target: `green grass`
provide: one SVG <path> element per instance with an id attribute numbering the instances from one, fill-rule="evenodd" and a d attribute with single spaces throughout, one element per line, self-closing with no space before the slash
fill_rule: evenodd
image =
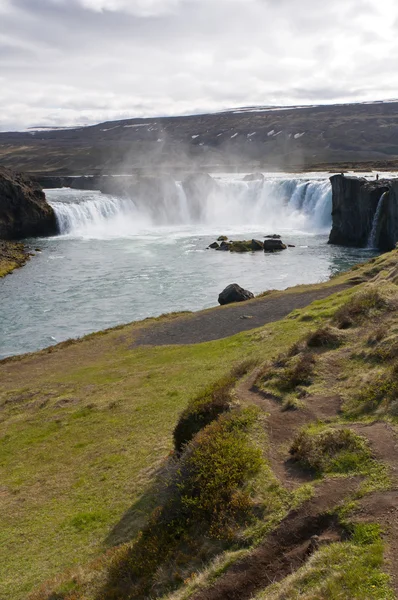
<path id="1" fill-rule="evenodd" d="M 134 336 L 135 326 L 128 326 L 100 335 L 91 335 L 79 342 L 0 363 L 2 389 L 0 393 L 1 418 L 0 427 L 1 514 L 0 543 L 0 595 L 20 600 L 38 584 L 64 570 L 89 561 L 100 553 L 113 529 L 112 539 L 115 543 L 130 539 L 140 529 L 155 503 L 154 495 L 145 495 L 172 449 L 172 432 L 180 413 L 199 392 L 230 372 L 231 366 L 245 359 L 264 360 L 287 348 L 309 330 L 307 324 L 286 320 L 257 330 L 215 342 L 191 346 L 129 349 L 125 337 Z M 87 513 L 105 515 L 82 532 L 64 525 Z"/>
<path id="2" fill-rule="evenodd" d="M 194 346 L 145 348 L 129 348 L 139 327 L 150 327 L 153 320 L 94 334 L 78 341 L 69 341 L 44 351 L 0 362 L 1 389 L 0 394 L 0 597 L 23 600 L 36 585 L 63 572 L 93 560 L 101 562 L 104 550 L 110 544 L 132 540 L 156 506 L 157 491 L 154 487 L 173 450 L 172 433 L 179 416 L 189 402 L 230 372 L 233 366 L 245 360 L 273 361 L 329 318 L 357 291 L 348 289 L 293 313 L 285 320 L 223 340 Z M 252 531 L 252 537 L 270 530 L 294 502 L 295 498 L 266 476 L 263 484 L 255 484 L 264 522 Z M 300 286 L 302 290 L 322 288 L 349 280 L 352 273 L 318 286 Z"/>
<path id="3" fill-rule="evenodd" d="M 334 428 L 316 425 L 301 430 L 296 436 L 290 449 L 290 453 L 294 460 L 298 461 L 302 466 L 319 474 L 327 473 L 336 474 L 364 474 L 367 470 L 371 461 L 371 453 L 366 440 L 349 429 Z"/>

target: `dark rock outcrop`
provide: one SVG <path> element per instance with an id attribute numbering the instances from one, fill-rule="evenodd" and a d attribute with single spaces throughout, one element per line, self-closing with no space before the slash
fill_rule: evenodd
<path id="1" fill-rule="evenodd" d="M 254 298 L 254 294 L 249 291 L 244 289 L 237 284 L 234 283 L 229 285 L 219 294 L 218 301 L 220 305 L 225 305 L 231 303 L 240 302 L 248 300 Z"/>
<path id="2" fill-rule="evenodd" d="M 0 238 L 9 240 L 58 234 L 58 227 L 55 214 L 51 206 L 47 203 L 45 195 L 40 185 L 21 173 L 16 173 L 0 166 Z"/>
<path id="3" fill-rule="evenodd" d="M 368 246 L 373 225 L 375 225 L 375 246 L 382 250 L 389 250 L 393 248 L 398 240 L 398 180 L 381 179 L 372 181 L 360 178 L 339 174 L 331 177 L 332 191 L 332 228 L 329 238 L 329 244 L 357 247 L 364 247 Z M 382 197 L 382 204 L 377 214 L 378 222 L 374 223 L 377 208 Z"/>
<path id="4" fill-rule="evenodd" d="M 276 238 L 271 238 L 273 239 L 265 239 L 263 244 L 264 252 L 266 252 L 270 253 L 283 250 L 287 248 L 287 247 L 280 239 Z"/>

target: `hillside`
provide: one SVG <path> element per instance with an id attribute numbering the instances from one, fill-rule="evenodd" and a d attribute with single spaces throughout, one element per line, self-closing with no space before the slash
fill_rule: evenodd
<path id="1" fill-rule="evenodd" d="M 161 117 L 153 119 L 132 119 L 108 122 L 86 127 L 47 130 L 42 128 L 25 132 L 0 132 L 0 163 L 11 168 L 32 173 L 82 174 L 109 173 L 151 172 L 155 169 L 179 169 L 202 168 L 206 170 L 226 170 L 246 168 L 300 170 L 334 168 L 338 169 L 359 168 L 392 169 L 398 166 L 398 102 L 374 103 L 278 108 L 256 107 L 239 109 L 220 113 L 175 117 Z"/>
<path id="2" fill-rule="evenodd" d="M 114 600 L 155 597 L 167 600 L 232 598 L 285 599 L 342 598 L 376 600 L 395 598 L 398 591 L 397 537 L 397 349 L 398 251 L 394 250 L 326 283 L 267 294 L 244 304 L 245 315 L 254 315 L 253 320 L 240 318 L 243 306 L 222 307 L 194 314 L 172 315 L 120 327 L 32 354 L 0 361 L 0 429 L 1 583 L 0 596 L 17 600 Z M 203 343 L 203 324 L 210 321 L 219 338 Z"/>

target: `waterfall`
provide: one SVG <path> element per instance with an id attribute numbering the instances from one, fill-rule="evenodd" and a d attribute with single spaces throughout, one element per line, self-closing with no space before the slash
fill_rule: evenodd
<path id="1" fill-rule="evenodd" d="M 146 193 L 141 196 L 124 198 L 93 192 L 65 189 L 47 191 L 47 198 L 55 211 L 61 235 L 96 237 L 120 237 L 137 234 L 140 230 L 162 226 L 197 226 L 223 230 L 229 227 L 264 228 L 265 234 L 286 230 L 306 231 L 315 233 L 329 231 L 331 224 L 331 186 L 328 179 L 312 179 L 274 177 L 268 176 L 263 180 L 247 181 L 232 177 L 215 178 L 216 186 L 209 192 L 203 192 L 203 197 L 187 197 L 181 182 L 176 182 L 163 193 Z"/>
<path id="2" fill-rule="evenodd" d="M 373 219 L 371 230 L 368 238 L 367 247 L 371 249 L 377 248 L 378 239 L 379 235 L 379 228 L 380 218 L 382 210 L 384 204 L 384 200 L 387 196 L 389 192 L 385 191 L 381 196 L 378 202 L 376 210 Z"/>

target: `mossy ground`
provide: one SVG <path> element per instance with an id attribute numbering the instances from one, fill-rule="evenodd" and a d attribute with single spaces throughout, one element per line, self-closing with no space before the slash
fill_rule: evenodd
<path id="1" fill-rule="evenodd" d="M 0 502 L 2 523 L 0 533 L 1 596 L 21 600 L 38 584 L 53 577 L 64 586 L 70 585 L 64 571 L 97 560 L 91 573 L 102 572 L 108 559 L 103 553 L 109 546 L 132 540 L 157 504 L 156 483 L 173 447 L 172 433 L 179 415 L 198 394 L 228 374 L 233 366 L 245 359 L 271 363 L 332 319 L 340 307 L 359 291 L 355 286 L 292 313 L 284 320 L 222 340 L 191 346 L 131 347 L 131 341 L 139 327 L 151 327 L 151 322 L 130 325 L 62 344 L 55 348 L 1 362 L 0 423 L 0 463 L 1 473 Z M 394 313 L 376 308 L 371 321 L 345 329 L 337 346 L 316 348 L 314 369 L 307 387 L 311 393 L 334 390 L 345 398 L 347 409 L 341 420 L 350 418 L 350 408 L 359 384 L 374 370 L 382 372 L 390 367 L 374 363 L 369 355 L 376 350 L 369 344 L 363 357 L 364 340 L 386 321 L 389 332 L 394 328 Z M 293 493 L 283 490 L 266 465 L 252 485 L 252 495 L 262 507 L 259 520 L 246 529 L 246 545 L 257 541 L 280 520 L 292 506 L 312 493 L 308 486 Z M 385 294 L 389 301 L 394 295 L 393 273 L 398 254 L 394 252 L 339 278 L 344 283 L 354 276 L 365 279 L 371 266 L 373 278 L 384 272 Z M 244 549 L 235 548 L 209 568 L 209 578 L 213 577 Z M 363 549 L 364 563 L 373 562 L 378 573 L 382 552 L 375 542 L 374 553 Z M 325 556 L 339 564 L 346 548 L 340 544 L 342 554 L 325 548 Z M 390 420 L 395 418 L 387 406 L 381 408 Z M 295 394 L 294 386 L 283 394 Z"/>
<path id="2" fill-rule="evenodd" d="M 0 278 L 1 278 L 9 274 L 14 270 L 24 265 L 29 258 L 29 255 L 26 251 L 24 244 L 0 240 Z"/>

